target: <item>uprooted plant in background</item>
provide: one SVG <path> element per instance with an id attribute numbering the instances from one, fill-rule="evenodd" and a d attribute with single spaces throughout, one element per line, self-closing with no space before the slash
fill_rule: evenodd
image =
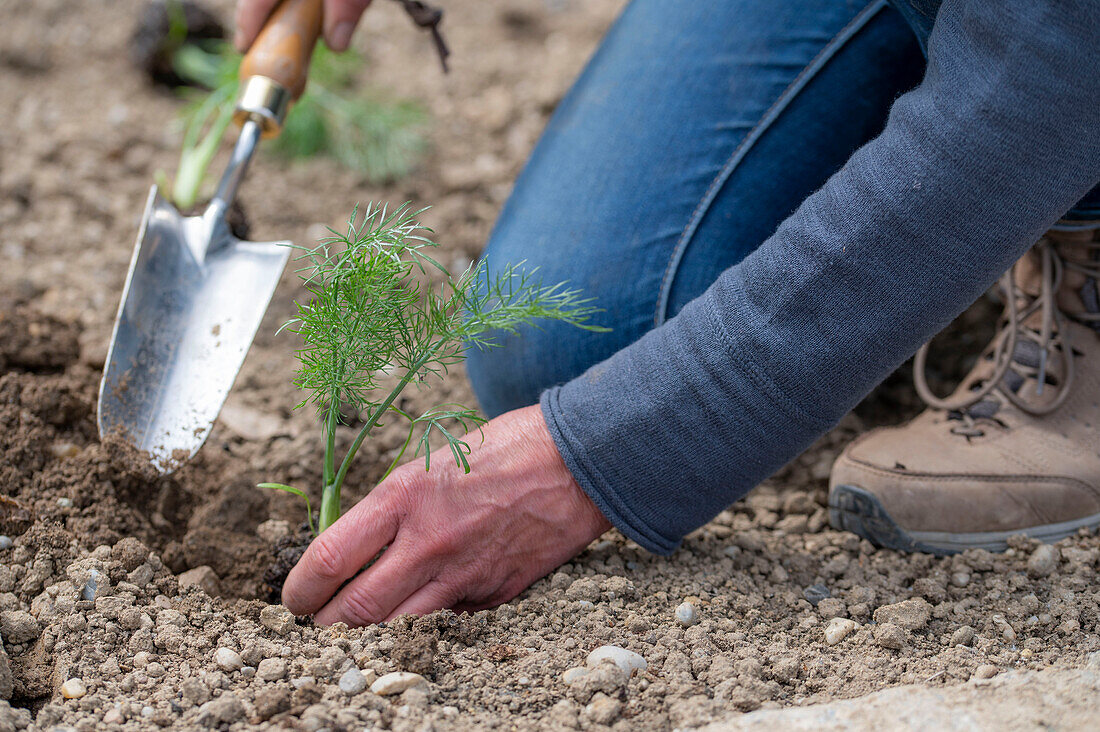
<path id="1" fill-rule="evenodd" d="M 369 205 L 360 221 L 357 209 L 350 218 L 346 234 L 336 232 L 313 248 L 303 248 L 299 273 L 310 298 L 296 303 L 298 315 L 282 327 L 302 337 L 296 383 L 310 394 L 303 404 L 314 403 L 319 413 L 324 444 L 320 509 L 316 526 L 305 490 L 271 482 L 260 486 L 292 492 L 306 499 L 312 531 L 319 534 L 339 518 L 341 491 L 358 449 L 386 417 L 408 422 L 407 437 L 382 479 L 394 469 L 419 433 L 414 455 L 423 452 L 426 469 L 430 468 L 429 438 L 435 433 L 445 441 L 458 466 L 469 473 L 469 448 L 462 435 L 485 421 L 473 410 L 458 404 L 442 404 L 416 416 L 396 405 L 399 395 L 412 383 L 423 389 L 464 358 L 466 347 L 491 348 L 498 333 L 515 333 L 520 325 L 552 319 L 595 331 L 607 330 L 587 322 L 598 310 L 563 283 L 545 287 L 518 264 L 491 275 L 482 261 L 455 278 L 428 254 L 434 244 L 416 218 L 423 211 L 411 211 L 407 205 L 392 212 Z M 345 405 L 365 415 L 364 424 L 341 459 L 337 460 L 337 434 Z M 444 279 L 440 288 L 429 284 L 429 273 Z"/>
<path id="2" fill-rule="evenodd" d="M 319 44 L 312 57 L 309 85 L 304 95 L 297 101 L 272 149 L 288 159 L 328 154 L 373 182 L 393 180 L 408 174 L 427 148 L 424 132 L 429 117 L 421 105 L 408 100 L 395 100 L 372 90 L 357 90 L 354 79 L 365 60 L 353 51 L 336 54 Z M 162 176 L 161 184 L 177 207 L 187 210 L 197 203 L 207 179 L 207 172 L 231 122 L 238 89 L 238 70 L 242 57 L 223 39 L 198 39 L 179 44 L 171 53 L 172 68 L 178 77 L 207 91 L 183 90 L 190 101 L 183 114 L 184 140 L 174 183 L 167 185 L 167 176 Z M 186 34 L 186 28 L 177 28 L 184 18 L 177 12 L 169 33 Z"/>

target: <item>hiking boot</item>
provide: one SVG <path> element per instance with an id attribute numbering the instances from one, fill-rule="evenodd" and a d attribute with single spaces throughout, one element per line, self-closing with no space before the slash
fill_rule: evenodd
<path id="1" fill-rule="evenodd" d="M 882 547 L 943 555 L 974 548 L 1003 552 L 1009 535 L 1025 534 L 1049 543 L 1100 523 L 1100 295 L 1100 235 L 1095 231 L 1050 232 L 1001 279 L 1005 305 L 998 332 L 976 365 L 950 397 L 941 400 L 930 392 L 924 374 L 927 344 L 914 361 L 915 386 L 930 408 L 904 426 L 875 429 L 849 444 L 832 469 L 829 499 L 830 523 L 836 528 L 851 531 Z"/>

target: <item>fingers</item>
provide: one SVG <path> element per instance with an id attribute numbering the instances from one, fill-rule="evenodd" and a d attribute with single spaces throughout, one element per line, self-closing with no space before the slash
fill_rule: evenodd
<path id="1" fill-rule="evenodd" d="M 326 44 L 333 50 L 339 52 L 347 49 L 354 29 L 361 15 L 370 4 L 372 0 L 324 0 L 324 36 Z"/>
<path id="2" fill-rule="evenodd" d="M 371 0 L 324 0 L 323 31 L 326 44 L 335 51 L 345 51 L 349 45 L 352 33 L 361 15 L 370 4 Z M 258 35 L 264 23 L 280 0 L 239 0 L 236 11 L 234 44 L 239 52 L 245 52 Z"/>
<path id="3" fill-rule="evenodd" d="M 245 52 L 255 39 L 266 20 L 280 0 L 239 0 L 236 8 L 234 44 L 238 51 Z"/>
<path id="4" fill-rule="evenodd" d="M 408 614 L 420 616 L 442 609 L 453 606 L 456 600 L 456 591 L 438 580 L 433 580 L 420 589 L 390 612 L 386 620 L 387 622 L 398 616 Z"/>
<path id="5" fill-rule="evenodd" d="M 343 622 L 353 627 L 382 622 L 392 615 L 394 610 L 432 581 L 435 568 L 420 555 L 414 541 L 399 539 L 389 547 L 374 565 L 342 589 L 332 600 L 316 613 L 314 621 L 322 625 Z"/>
<path id="6" fill-rule="evenodd" d="M 404 509 L 403 503 L 406 492 L 399 490 L 383 491 L 376 489 L 320 535 L 314 539 L 298 563 L 291 571 L 284 585 L 282 598 L 285 605 L 296 614 L 309 614 L 318 611 L 345 581 L 353 576 L 385 546 L 394 541 Z"/>

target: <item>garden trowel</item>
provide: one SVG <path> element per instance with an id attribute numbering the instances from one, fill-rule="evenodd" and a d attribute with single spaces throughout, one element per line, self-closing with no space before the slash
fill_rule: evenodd
<path id="1" fill-rule="evenodd" d="M 303 92 L 310 56 L 320 32 L 322 0 L 285 0 L 275 10 L 240 65 L 241 91 L 234 116 L 241 128 L 232 156 L 213 198 L 201 216 L 184 216 L 158 193 L 156 185 L 150 191 L 117 316 L 99 394 L 98 425 L 101 437 L 116 432 L 150 455 L 161 471 L 169 472 L 196 453 L 203 444 L 229 392 L 282 273 L 289 254 L 289 242 L 250 242 L 234 237 L 224 219 L 260 139 L 278 135 L 290 105 Z"/>

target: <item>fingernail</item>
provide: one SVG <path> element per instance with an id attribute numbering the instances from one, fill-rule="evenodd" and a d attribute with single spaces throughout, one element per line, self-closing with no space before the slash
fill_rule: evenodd
<path id="1" fill-rule="evenodd" d="M 349 21 L 340 21 L 332 30 L 329 36 L 329 43 L 333 50 L 338 51 L 343 51 L 348 47 L 354 27 L 353 23 Z"/>

